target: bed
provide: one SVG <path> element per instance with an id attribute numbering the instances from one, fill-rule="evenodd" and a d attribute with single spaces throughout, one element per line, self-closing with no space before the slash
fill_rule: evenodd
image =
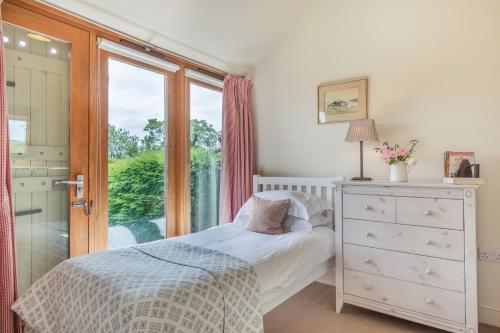
<path id="1" fill-rule="evenodd" d="M 282 235 L 266 235 L 245 230 L 245 217 L 239 216 L 233 223 L 192 234 L 162 241 L 70 259 L 57 266 L 34 284 L 12 307 L 24 321 L 28 332 L 167 332 L 263 332 L 262 315 L 270 311 L 309 284 L 334 268 L 334 232 L 332 226 L 316 226 L 309 232 L 289 232 Z M 333 202 L 334 179 L 274 177 L 254 176 L 254 193 L 273 190 L 282 190 L 309 193 Z M 330 219 L 333 215 L 332 211 L 327 211 Z"/>

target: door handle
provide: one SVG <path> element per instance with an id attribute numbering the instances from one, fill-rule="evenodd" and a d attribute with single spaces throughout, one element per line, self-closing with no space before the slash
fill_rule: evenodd
<path id="1" fill-rule="evenodd" d="M 54 185 L 58 185 L 62 184 L 69 185 L 76 185 L 76 198 L 80 199 L 84 197 L 84 187 L 85 189 L 84 175 L 80 174 L 78 174 L 76 178 L 76 180 L 56 180 L 54 181 Z"/>
<path id="2" fill-rule="evenodd" d="M 93 200 L 90 200 L 88 204 L 86 200 L 77 200 L 79 201 L 74 201 L 71 203 L 72 207 L 80 207 L 84 209 L 84 212 L 86 216 L 90 216 L 92 212 L 93 206 Z"/>

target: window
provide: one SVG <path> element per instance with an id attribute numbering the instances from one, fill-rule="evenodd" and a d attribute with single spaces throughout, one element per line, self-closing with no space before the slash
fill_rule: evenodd
<path id="1" fill-rule="evenodd" d="M 108 63 L 108 219 L 108 239 L 109 249 L 117 248 L 166 238 L 165 198 L 166 150 L 165 119 L 165 96 L 166 78 L 164 74 L 109 58 Z"/>
<path id="2" fill-rule="evenodd" d="M 201 231 L 218 225 L 219 219 L 220 176 L 221 170 L 221 140 L 222 118 L 222 91 L 218 88 L 195 82 L 190 82 L 189 87 L 190 131 L 190 191 L 191 221 L 191 232 Z"/>

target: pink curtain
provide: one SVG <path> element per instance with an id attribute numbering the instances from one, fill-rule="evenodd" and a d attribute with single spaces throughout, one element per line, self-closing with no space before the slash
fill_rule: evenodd
<path id="1" fill-rule="evenodd" d="M 252 194 L 252 178 L 254 171 L 254 157 L 253 126 L 251 96 L 252 83 L 248 80 L 229 75 L 224 79 L 223 98 L 222 152 L 221 197 L 221 202 L 220 223 L 223 224 L 232 222 L 239 209 Z"/>
<path id="2" fill-rule="evenodd" d="M 12 193 L 10 169 L 10 160 L 7 109 L 6 96 L 6 84 L 3 33 L 0 20 L 0 332 L 5 333 L 15 333 L 20 332 L 20 327 L 18 319 L 14 314 L 10 307 L 17 297 L 17 288 L 15 258 L 14 219 L 12 200 Z"/>

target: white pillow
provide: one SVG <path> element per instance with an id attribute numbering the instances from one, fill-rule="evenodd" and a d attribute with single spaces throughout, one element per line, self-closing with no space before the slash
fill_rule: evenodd
<path id="1" fill-rule="evenodd" d="M 311 217 L 307 222 L 313 226 L 311 227 L 322 226 L 327 226 L 332 227 L 333 223 L 332 222 L 332 216 L 328 217 L 326 214 L 326 211 L 324 211 L 316 214 Z"/>
<path id="2" fill-rule="evenodd" d="M 293 216 L 300 218 L 307 221 L 316 214 L 328 210 L 332 210 L 332 206 L 331 203 L 315 195 L 302 192 L 278 190 L 279 191 L 266 191 L 253 194 L 264 199 L 273 201 L 278 200 L 290 199 L 290 205 L 287 214 Z M 251 197 L 241 208 L 238 214 L 245 214 L 249 215 L 251 210 Z"/>

